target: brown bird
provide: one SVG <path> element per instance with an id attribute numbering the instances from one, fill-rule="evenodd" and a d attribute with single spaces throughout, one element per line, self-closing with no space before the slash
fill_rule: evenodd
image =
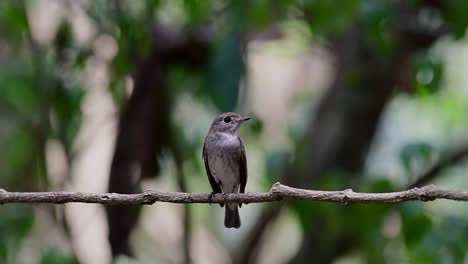
<path id="1" fill-rule="evenodd" d="M 239 114 L 231 112 L 226 112 L 214 119 L 204 143 L 203 150 L 203 157 L 208 178 L 213 191 L 209 198 L 215 193 L 244 193 L 247 180 L 247 164 L 244 146 L 238 135 L 238 130 L 242 123 L 250 119 L 250 117 L 245 117 Z M 225 209 L 225 217 L 224 224 L 226 228 L 239 228 L 241 225 L 238 209 L 242 205 L 235 203 L 227 203 Z M 224 207 L 223 202 L 219 206 Z"/>

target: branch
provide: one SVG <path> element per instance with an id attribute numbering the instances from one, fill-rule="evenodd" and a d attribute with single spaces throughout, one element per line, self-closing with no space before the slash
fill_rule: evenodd
<path id="1" fill-rule="evenodd" d="M 431 181 L 435 179 L 442 171 L 448 167 L 461 161 L 468 157 L 468 146 L 464 146 L 464 147 L 454 152 L 447 157 L 445 158 L 440 162 L 431 167 L 429 170 L 422 175 L 418 177 L 416 181 L 412 184 L 411 184 L 410 188 L 412 188 L 426 184 Z"/>
<path id="2" fill-rule="evenodd" d="M 316 201 L 328 202 L 345 204 L 360 203 L 396 203 L 408 201 L 431 201 L 437 199 L 444 199 L 460 201 L 468 201 L 468 190 L 452 190 L 431 185 L 420 188 L 415 188 L 404 191 L 385 193 L 360 193 L 354 192 L 350 189 L 342 191 L 320 191 L 300 189 L 283 185 L 279 183 L 275 183 L 269 192 L 259 193 L 229 194 L 228 195 L 218 194 L 213 195 L 211 202 L 214 203 L 229 202 L 236 203 L 258 203 L 279 201 L 284 198 L 299 200 Z M 106 193 L 99 194 L 93 193 L 69 192 L 8 192 L 2 189 L 0 192 L 0 204 L 11 203 L 50 203 L 54 204 L 73 203 L 97 203 L 107 205 L 135 205 L 152 204 L 156 202 L 179 203 L 210 203 L 209 197 L 211 193 L 194 193 L 147 191 L 139 194 L 128 194 Z"/>

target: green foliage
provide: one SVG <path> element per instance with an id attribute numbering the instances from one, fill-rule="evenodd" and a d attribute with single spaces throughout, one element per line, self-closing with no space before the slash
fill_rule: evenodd
<path id="1" fill-rule="evenodd" d="M 251 118 L 253 119 L 249 120 L 248 130 L 249 129 L 253 136 L 254 136 L 258 137 L 263 131 L 263 123 L 261 119 L 255 116 L 251 116 Z"/>
<path id="2" fill-rule="evenodd" d="M 199 0 L 184 0 L 183 3 L 184 10 L 186 15 L 188 19 L 188 25 L 191 26 L 196 26 L 203 22 L 205 22 L 209 18 L 212 13 L 213 9 L 213 2 L 211 1 Z"/>
<path id="3" fill-rule="evenodd" d="M 113 61 L 113 71 L 116 77 L 122 77 L 130 73 L 134 64 L 135 60 L 144 57 L 148 54 L 151 41 L 148 27 L 142 23 L 145 22 L 132 19 L 124 15 L 116 17 L 116 26 L 118 30 L 119 37 L 117 39 L 119 49 Z"/>
<path id="4" fill-rule="evenodd" d="M 56 90 L 55 97 L 53 98 L 52 105 L 53 109 L 57 115 L 60 125 L 57 129 L 56 133 L 59 138 L 61 138 L 65 146 L 69 149 L 71 148 L 74 139 L 79 129 L 81 122 L 82 115 L 81 110 L 81 103 L 83 98 L 85 94 L 85 90 L 84 90 L 77 84 L 74 85 L 66 82 L 67 87 L 60 88 Z"/>
<path id="5" fill-rule="evenodd" d="M 245 73 L 244 37 L 246 22 L 243 16 L 247 7 L 238 1 L 229 1 L 228 5 L 226 30 L 219 35 L 219 39 L 215 43 L 213 49 L 212 60 L 209 66 L 208 73 L 208 84 L 207 95 L 218 109 L 222 112 L 234 111 L 237 105 L 239 98 L 239 93 L 241 86 L 241 82 L 244 77 Z"/>
<path id="6" fill-rule="evenodd" d="M 249 18 L 252 23 L 254 27 L 261 27 L 266 26 L 270 23 L 269 22 L 273 20 L 273 9 L 278 5 L 282 5 L 280 4 L 288 1 L 276 1 L 273 5 L 270 1 L 266 0 L 252 0 L 249 4 Z"/>
<path id="7" fill-rule="evenodd" d="M 214 49 L 213 61 L 210 67 L 208 78 L 209 78 L 209 87 L 208 94 L 211 100 L 220 111 L 223 112 L 234 111 L 237 104 L 241 79 L 245 71 L 244 59 L 242 53 L 242 33 L 239 31 L 235 31 L 224 35 Z"/>
<path id="8" fill-rule="evenodd" d="M 421 241 L 425 235 L 432 227 L 432 222 L 421 204 L 409 203 L 399 205 L 402 221 L 402 233 L 404 237 L 407 246 L 412 247 L 421 243 Z"/>
<path id="9" fill-rule="evenodd" d="M 403 147 L 403 148 L 400 152 L 400 160 L 408 175 L 411 177 L 421 172 L 421 167 L 427 169 L 432 162 L 433 156 L 435 151 L 432 146 L 426 143 L 410 143 Z"/>
<path id="10" fill-rule="evenodd" d="M 54 248 L 45 252 L 41 259 L 40 264 L 78 264 L 79 262 L 74 258 L 70 256 L 68 256 L 62 253 L 59 249 Z"/>
<path id="11" fill-rule="evenodd" d="M 15 253 L 18 248 L 20 242 L 27 236 L 31 229 L 33 224 L 33 212 L 30 207 L 26 206 L 10 205 L 5 205 L 0 208 L 0 262 L 4 263 L 8 263 L 8 260 L 14 259 Z"/>
<path id="12" fill-rule="evenodd" d="M 408 245 L 411 263 L 463 263 L 468 244 L 465 238 L 468 233 L 468 227 L 465 219 L 461 219 L 457 217 L 448 216 L 437 223 L 427 226 L 427 222 L 422 224 L 426 227 L 426 232 L 422 232 L 421 228 L 419 228 L 419 234 L 415 234 L 422 238 L 420 242 Z M 418 226 L 413 224 L 410 228 L 418 228 Z M 421 224 L 419 221 L 414 224 Z"/>
<path id="13" fill-rule="evenodd" d="M 0 4 L 0 29 L 5 35 L 8 39 L 12 41 L 16 44 L 20 44 L 28 32 L 29 25 L 28 24 L 25 7 L 24 1 L 20 0 L 16 1 L 2 1 Z"/>
<path id="14" fill-rule="evenodd" d="M 468 17 L 466 14 L 466 10 L 468 10 L 468 1 L 462 0 L 447 0 L 446 3 L 447 7 L 445 12 L 448 22 L 451 24 L 454 35 L 458 38 L 462 38 L 465 34 L 468 24 Z"/>
<path id="15" fill-rule="evenodd" d="M 439 91 L 440 86 L 442 78 L 442 70 L 443 72 L 442 64 L 434 61 L 427 53 L 423 53 L 416 57 L 414 64 L 414 68 L 415 84 L 416 90 L 420 95 L 425 96 L 433 94 Z"/>
<path id="16" fill-rule="evenodd" d="M 367 42 L 371 48 L 389 57 L 393 55 L 395 51 L 395 41 L 391 32 L 391 22 L 390 22 L 394 12 L 390 1 L 363 1 L 360 16 L 361 25 L 364 29 Z"/>
<path id="17" fill-rule="evenodd" d="M 16 63 L 0 66 L 0 82 L 3 86 L 0 90 L 0 102 L 6 106 L 17 112 L 30 114 L 38 111 L 40 106 L 41 94 L 39 88 L 33 84 L 35 80 L 35 66 L 26 61 L 19 61 Z"/>
<path id="18" fill-rule="evenodd" d="M 345 241 L 351 241 L 355 247 L 363 250 L 365 259 L 370 263 L 378 263 L 385 259 L 383 248 L 386 244 L 387 240 L 382 233 L 382 227 L 389 212 L 392 212 L 393 205 L 379 204 L 356 204 L 344 205 L 324 203 L 314 203 L 297 201 L 293 201 L 292 205 L 305 234 L 312 232 L 321 238 L 321 250 L 332 254 L 337 244 Z M 355 191 L 370 192 L 390 192 L 394 190 L 388 180 L 377 180 L 361 181 Z M 330 175 L 315 189 L 326 190 L 336 190 L 343 189 L 343 185 L 340 181 L 340 177 L 337 173 L 336 175 Z"/>
<path id="19" fill-rule="evenodd" d="M 13 182 L 18 172 L 24 172 L 26 168 L 34 157 L 35 153 L 34 149 L 38 147 L 33 135 L 29 129 L 19 128 L 11 134 L 9 139 L 7 140 L 3 149 L 1 153 L 3 157 L 3 165 L 0 171 L 0 183 L 5 184 Z"/>
<path id="20" fill-rule="evenodd" d="M 270 186 L 274 183 L 280 181 L 285 171 L 287 164 L 289 156 L 289 154 L 285 152 L 275 152 L 271 153 L 267 153 L 266 169 L 266 177 L 268 181 L 267 180 L 266 186 Z"/>
<path id="21" fill-rule="evenodd" d="M 336 3 L 332 1 L 322 0 L 307 0 L 305 1 L 296 1 L 299 3 L 298 7 L 304 12 L 307 17 L 313 33 L 329 37 L 343 31 L 351 26 L 354 19 L 357 18 L 361 2 L 360 0 L 347 0 L 339 2 L 341 7 L 337 8 Z"/>

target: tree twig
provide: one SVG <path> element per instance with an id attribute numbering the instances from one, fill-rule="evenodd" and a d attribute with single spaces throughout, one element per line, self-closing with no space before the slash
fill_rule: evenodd
<path id="1" fill-rule="evenodd" d="M 450 166 L 463 160 L 468 157 L 468 146 L 465 146 L 454 152 L 447 157 L 443 159 L 438 163 L 434 165 L 422 175 L 418 177 L 414 183 L 409 186 L 409 188 L 412 188 L 426 184 L 431 181 L 435 179 L 443 170 Z"/>
<path id="2" fill-rule="evenodd" d="M 329 202 L 342 204 L 363 203 L 396 203 L 408 201 L 431 201 L 437 199 L 445 199 L 459 201 L 468 201 L 468 190 L 456 190 L 439 187 L 431 185 L 420 188 L 415 188 L 399 192 L 379 193 L 363 193 L 355 192 L 350 189 L 339 191 L 326 191 L 308 190 L 290 187 L 279 183 L 275 183 L 269 192 L 257 193 L 231 194 L 227 195 L 219 194 L 214 194 L 210 202 L 215 203 L 225 202 L 238 203 L 261 203 L 278 201 L 282 199 L 286 199 Z M 54 204 L 73 203 L 97 203 L 105 205 L 137 205 L 152 204 L 156 202 L 179 203 L 210 203 L 209 197 L 210 193 L 161 192 L 151 190 L 136 194 L 98 193 L 66 192 L 10 192 L 2 190 L 0 193 L 0 204 L 11 203 L 50 203 Z"/>

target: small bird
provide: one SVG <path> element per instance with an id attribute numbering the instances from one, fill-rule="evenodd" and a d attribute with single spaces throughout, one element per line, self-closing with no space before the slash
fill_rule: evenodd
<path id="1" fill-rule="evenodd" d="M 238 130 L 242 123 L 250 119 L 237 113 L 229 112 L 222 114 L 215 118 L 205 139 L 203 150 L 203 157 L 208 178 L 213 191 L 210 197 L 215 193 L 244 193 L 247 180 L 247 164 L 244 146 L 238 135 Z M 225 209 L 225 217 L 224 224 L 226 228 L 239 228 L 241 225 L 238 209 L 242 205 L 235 203 L 227 203 Z M 219 203 L 222 208 L 224 203 Z"/>

